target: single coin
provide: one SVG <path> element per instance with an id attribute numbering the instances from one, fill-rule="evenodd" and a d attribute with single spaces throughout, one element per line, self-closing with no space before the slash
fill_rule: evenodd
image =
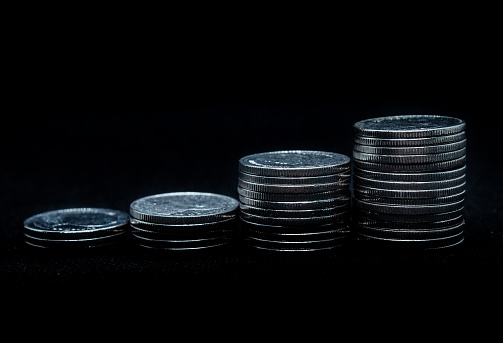
<path id="1" fill-rule="evenodd" d="M 386 238 L 379 237 L 367 234 L 359 233 L 358 235 L 368 238 L 372 241 L 378 243 L 382 246 L 397 247 L 401 247 L 409 249 L 423 249 L 427 250 L 436 249 L 447 248 L 455 246 L 463 242 L 464 238 L 464 233 L 463 231 L 448 237 L 432 239 L 408 239 Z"/>
<path id="2" fill-rule="evenodd" d="M 318 232 L 326 232 L 346 228 L 349 224 L 349 215 L 346 215 L 341 218 L 337 217 L 335 222 L 326 224 L 297 226 L 293 226 L 278 224 L 270 224 L 272 223 L 265 224 L 257 223 L 249 221 L 245 218 L 241 218 L 242 227 L 243 231 L 251 231 L 268 233 L 289 234 L 308 234 Z"/>
<path id="3" fill-rule="evenodd" d="M 273 177 L 256 175 L 239 172 L 238 178 L 243 181 L 257 184 L 270 185 L 313 185 L 318 184 L 337 183 L 341 183 L 350 182 L 350 175 L 349 171 L 343 173 L 319 176 L 305 177 Z"/>
<path id="4" fill-rule="evenodd" d="M 324 224 L 330 224 L 341 223 L 346 221 L 349 215 L 349 210 L 348 212 L 324 216 L 301 218 L 272 217 L 261 216 L 247 213 L 242 211 L 240 214 L 241 218 L 249 222 L 260 224 L 278 225 L 291 226 L 310 226 Z"/>
<path id="5" fill-rule="evenodd" d="M 378 220 L 383 221 L 406 223 L 424 223 L 444 221 L 456 218 L 463 214 L 463 207 L 454 211 L 430 214 L 421 214 L 413 215 L 409 214 L 405 215 L 399 214 L 387 214 L 355 208 L 354 213 L 354 218 L 359 216 L 365 218 Z"/>
<path id="6" fill-rule="evenodd" d="M 367 214 L 363 215 L 358 214 L 354 216 L 354 223 L 356 227 L 362 226 L 366 227 L 370 227 L 383 230 L 431 230 L 449 228 L 458 225 L 464 221 L 462 213 L 459 213 L 458 215 L 448 219 L 442 220 L 422 222 L 397 222 L 384 219 L 375 218 Z"/>
<path id="7" fill-rule="evenodd" d="M 43 239 L 55 239 L 60 240 L 94 238 L 105 236 L 110 236 L 115 234 L 124 232 L 129 220 L 128 214 L 124 212 L 115 210 L 100 208 L 71 208 L 46 212 L 32 216 L 24 221 L 24 228 L 30 237 L 37 237 Z"/>
<path id="8" fill-rule="evenodd" d="M 375 237 L 387 238 L 404 239 L 429 239 L 442 238 L 449 237 L 453 235 L 458 234 L 463 231 L 464 225 L 464 220 L 462 222 L 454 226 L 446 228 L 430 230 L 415 230 L 393 229 L 386 229 L 363 226 L 357 226 L 358 233 L 363 233 Z"/>
<path id="9" fill-rule="evenodd" d="M 388 155 L 374 154 L 364 153 L 353 149 L 353 158 L 357 160 L 377 163 L 390 164 L 422 164 L 448 161 L 460 158 L 466 155 L 466 147 L 458 150 L 442 153 L 429 154 L 417 155 Z"/>
<path id="10" fill-rule="evenodd" d="M 439 197 L 451 196 L 465 191 L 466 185 L 466 181 L 456 186 L 446 188 L 432 189 L 420 190 L 422 189 L 406 190 L 401 190 L 382 188 L 377 188 L 360 185 L 356 183 L 354 185 L 354 193 L 356 197 L 360 198 L 360 195 L 364 196 L 373 197 L 403 198 L 410 199 L 436 198 Z"/>
<path id="11" fill-rule="evenodd" d="M 187 235 L 198 235 L 206 232 L 211 231 L 219 230 L 223 228 L 234 228 L 237 224 L 237 215 L 233 218 L 227 219 L 220 221 L 216 222 L 193 224 L 181 224 L 175 225 L 154 223 L 142 221 L 131 217 L 130 222 L 131 226 L 140 230 L 148 231 L 166 234 Z"/>
<path id="12" fill-rule="evenodd" d="M 347 204 L 337 207 L 317 209 L 301 210 L 287 210 L 267 209 L 241 204 L 240 207 L 242 212 L 249 214 L 267 217 L 292 218 L 307 218 L 324 216 L 335 215 L 339 214 L 346 213 L 350 210 L 350 203 L 348 202 Z"/>
<path id="13" fill-rule="evenodd" d="M 349 190 L 349 181 L 341 183 L 314 184 L 310 185 L 270 185 L 258 184 L 245 181 L 238 179 L 238 186 L 242 188 L 250 190 L 256 192 L 273 193 L 284 194 L 307 193 L 313 193 L 320 192 L 331 191 L 344 188 Z"/>
<path id="14" fill-rule="evenodd" d="M 435 115 L 402 115 L 398 116 L 391 116 L 374 118 L 360 121 L 354 124 L 354 130 L 357 135 L 362 136 L 381 138 L 417 138 L 437 136 L 442 136 L 456 134 L 465 130 L 465 122 L 460 119 L 452 117 Z"/>
<path id="15" fill-rule="evenodd" d="M 354 175 L 374 180 L 387 181 L 410 182 L 418 182 L 441 181 L 448 180 L 460 177 L 466 175 L 466 167 L 464 164 L 462 167 L 451 170 L 431 172 L 412 172 L 408 173 L 404 172 L 399 173 L 393 172 L 385 172 L 379 171 L 379 172 L 357 168 L 358 167 L 353 168 Z"/>
<path id="16" fill-rule="evenodd" d="M 354 175 L 353 181 L 355 185 L 362 186 L 392 190 L 426 190 L 439 189 L 453 187 L 458 186 L 466 182 L 466 177 L 463 175 L 457 178 L 438 181 L 414 182 L 409 181 L 405 182 L 399 181 L 386 181 L 374 180 Z"/>
<path id="17" fill-rule="evenodd" d="M 65 239 L 61 239 L 43 238 L 31 235 L 27 232 L 24 233 L 25 242 L 29 245 L 36 247 L 45 248 L 64 248 L 62 249 L 71 248 L 91 248 L 104 246 L 119 242 L 123 238 L 125 237 L 126 233 L 125 231 L 123 232 L 118 232 L 110 234 L 106 236 L 87 238 Z"/>
<path id="18" fill-rule="evenodd" d="M 216 229 L 198 233 L 176 233 L 170 232 L 148 231 L 141 228 L 136 227 L 132 226 L 132 233 L 138 237 L 143 237 L 148 239 L 159 240 L 182 240 L 193 239 L 191 240 L 214 238 L 233 235 L 237 231 L 230 228 L 224 228 Z"/>
<path id="19" fill-rule="evenodd" d="M 326 225 L 313 229 L 311 226 L 310 230 L 303 232 L 288 230 L 277 231 L 270 228 L 258 225 L 246 224 L 243 227 L 245 235 L 248 236 L 260 237 L 272 240 L 306 241 L 326 237 L 326 238 L 333 237 L 337 237 L 350 234 L 350 230 L 348 225 L 341 225 L 337 226 L 331 225 Z"/>
<path id="20" fill-rule="evenodd" d="M 341 197 L 324 200 L 312 201 L 283 202 L 275 201 L 269 201 L 253 199 L 242 196 L 239 196 L 239 200 L 242 204 L 257 207 L 268 209 L 287 210 L 304 210 L 325 208 L 336 207 L 347 204 L 350 204 L 351 200 L 349 196 L 341 196 Z"/>
<path id="21" fill-rule="evenodd" d="M 193 241 L 166 241 L 147 239 L 133 236 L 134 242 L 139 246 L 145 248 L 179 251 L 187 251 L 220 247 L 230 243 L 231 239 L 227 237 L 212 239 Z"/>
<path id="22" fill-rule="evenodd" d="M 458 133 L 449 135 L 441 136 L 437 136 L 421 138 L 404 138 L 400 139 L 394 138 L 390 139 L 359 136 L 358 135 L 354 137 L 354 144 L 361 145 L 377 147 L 419 147 L 439 145 L 447 144 L 457 142 L 466 139 L 466 135 L 465 131 L 463 131 Z"/>
<path id="23" fill-rule="evenodd" d="M 367 161 L 363 161 L 355 159 L 353 160 L 354 166 L 360 169 L 382 172 L 433 172 L 449 170 L 456 169 L 463 167 L 466 163 L 466 155 L 461 156 L 463 157 L 447 161 L 430 163 L 406 164 L 388 164 L 371 162 Z"/>
<path id="24" fill-rule="evenodd" d="M 240 203 L 235 199 L 227 196 L 212 193 L 192 192 L 176 192 L 174 193 L 167 193 L 149 196 L 133 201 L 130 206 L 130 213 L 132 217 L 141 221 L 162 224 L 196 224 L 217 222 L 229 219 L 235 218 Z"/>
<path id="25" fill-rule="evenodd" d="M 450 152 L 458 150 L 466 147 L 466 139 L 458 142 L 436 145 L 421 146 L 409 147 L 384 147 L 355 144 L 353 147 L 354 150 L 361 152 L 370 154 L 387 155 L 413 155 L 436 154 Z"/>
<path id="26" fill-rule="evenodd" d="M 292 193 L 288 194 L 274 193 L 258 192 L 252 191 L 238 186 L 237 190 L 239 195 L 245 197 L 253 199 L 269 201 L 287 202 L 306 201 L 311 201 L 326 200 L 335 198 L 343 196 L 347 197 L 351 195 L 348 188 L 321 192 L 311 193 Z"/>
<path id="27" fill-rule="evenodd" d="M 371 196 L 367 196 L 360 193 L 355 193 L 355 199 L 371 203 L 384 204 L 390 205 L 413 206 L 422 205 L 433 206 L 441 204 L 454 203 L 465 199 L 466 191 L 461 192 L 450 196 L 446 196 L 429 198 L 410 199 L 404 198 L 392 198 Z"/>
<path id="28" fill-rule="evenodd" d="M 425 215 L 449 212 L 462 209 L 464 206 L 464 199 L 454 203 L 431 205 L 432 206 L 424 205 L 415 206 L 413 205 L 399 205 L 379 204 L 362 201 L 355 198 L 353 199 L 353 203 L 355 207 L 364 211 L 374 212 L 387 214 L 406 215 Z"/>
<path id="29" fill-rule="evenodd" d="M 344 155 L 331 152 L 300 150 L 291 150 L 287 151 L 278 151 L 254 154 L 243 157 L 239 161 L 239 171 L 246 173 L 264 176 L 283 177 L 305 177 L 326 175 L 344 172 L 349 172 L 350 164 L 350 158 Z"/>

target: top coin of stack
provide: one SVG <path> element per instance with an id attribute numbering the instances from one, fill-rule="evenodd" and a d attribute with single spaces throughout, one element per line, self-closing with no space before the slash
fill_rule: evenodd
<path id="1" fill-rule="evenodd" d="M 241 158 L 239 162 L 239 172 L 238 189 L 242 219 L 249 239 L 253 246 L 266 249 L 291 251 L 324 249 L 338 245 L 342 238 L 346 236 L 350 203 L 349 183 L 350 179 L 350 158 L 344 155 L 329 152 L 298 150 L 290 150 L 254 154 Z"/>
<path id="2" fill-rule="evenodd" d="M 463 211 L 465 195 L 466 144 L 465 121 L 452 117 L 427 115 L 381 117 L 365 120 L 353 124 L 356 134 L 353 152 L 354 168 L 354 188 L 355 222 L 358 233 L 372 240 L 384 241 L 430 248 L 446 247 L 460 243 L 463 239 Z"/>
<path id="3" fill-rule="evenodd" d="M 171 250 L 186 250 L 201 249 L 219 246 L 229 243 L 235 231 L 239 202 L 233 198 L 219 194 L 199 192 L 174 192 L 154 195 L 138 199 L 131 203 L 130 208 L 132 234 L 137 244 L 144 247 Z"/>

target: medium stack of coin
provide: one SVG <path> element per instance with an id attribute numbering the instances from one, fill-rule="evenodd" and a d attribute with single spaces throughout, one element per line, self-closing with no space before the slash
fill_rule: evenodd
<path id="1" fill-rule="evenodd" d="M 117 242 L 122 238 L 127 230 L 129 220 L 129 216 L 124 212 L 115 210 L 99 208 L 71 208 L 46 212 L 32 216 L 24 221 L 24 232 L 25 242 L 31 246 L 46 248 L 86 248 L 102 246 Z"/>
<path id="2" fill-rule="evenodd" d="M 200 249 L 221 246 L 229 243 L 237 228 L 237 215 L 239 204 L 237 200 L 227 196 L 212 193 L 192 192 L 175 192 L 149 196 L 133 201 L 130 206 L 130 210 L 132 233 L 135 242 L 142 247 L 172 250 L 185 250 Z"/>
<path id="3" fill-rule="evenodd" d="M 247 239 L 250 245 L 257 248 L 280 251 L 307 251 L 327 249 L 341 245 L 349 232 L 348 226 L 350 207 L 350 158 L 344 155 L 330 152 L 296 150 L 259 153 L 243 157 L 239 161 L 239 172 L 238 189 L 240 204 L 240 214 Z"/>
<path id="4" fill-rule="evenodd" d="M 353 196 L 354 214 L 353 218 L 358 234 L 368 240 L 399 246 L 416 247 L 429 249 L 453 246 L 463 241 L 465 187 L 466 151 L 465 122 L 458 118 L 430 115 L 413 115 L 383 117 L 364 120 L 354 124 L 356 136 L 353 152 L 353 180 L 354 192 Z"/>

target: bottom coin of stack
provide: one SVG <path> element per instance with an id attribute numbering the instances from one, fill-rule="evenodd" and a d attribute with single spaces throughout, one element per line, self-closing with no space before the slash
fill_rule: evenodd
<path id="1" fill-rule="evenodd" d="M 463 241 L 464 218 L 463 213 L 466 183 L 466 152 L 465 125 L 464 121 L 452 117 L 425 115 L 396 116 L 368 119 L 355 124 L 356 135 L 353 155 L 354 167 L 354 220 L 357 233 L 366 240 L 390 246 L 434 249 L 455 246 Z"/>
<path id="2" fill-rule="evenodd" d="M 129 215 L 121 211 L 99 208 L 71 208 L 46 212 L 32 216 L 24 221 L 24 233 L 25 241 L 28 245 L 43 248 L 87 248 L 103 246 L 118 242 L 126 233 L 129 221 Z"/>
<path id="3" fill-rule="evenodd" d="M 130 219 L 133 238 L 138 245 L 144 247 L 171 250 L 186 250 L 201 249 L 226 245 L 236 233 L 237 221 L 238 201 L 230 197 L 212 193 L 190 192 L 176 192 L 149 196 L 133 201 L 130 206 Z"/>
<path id="4" fill-rule="evenodd" d="M 349 184 L 350 180 L 350 157 L 335 153 L 316 151 L 293 150 L 254 154 L 241 158 L 239 162 L 239 171 L 238 190 L 240 202 L 240 216 L 248 244 L 256 248 L 279 251 L 312 251 L 330 249 L 341 245 L 349 235 L 348 225 L 350 206 Z"/>

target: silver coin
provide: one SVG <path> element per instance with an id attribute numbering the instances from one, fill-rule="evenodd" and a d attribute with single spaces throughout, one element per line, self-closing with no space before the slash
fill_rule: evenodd
<path id="1" fill-rule="evenodd" d="M 267 209 L 241 204 L 240 206 L 242 214 L 243 213 L 267 217 L 292 218 L 307 218 L 324 216 L 335 215 L 343 213 L 347 213 L 350 209 L 350 203 L 337 207 L 317 209 L 301 210 L 287 210 Z"/>
<path id="2" fill-rule="evenodd" d="M 464 219 L 462 222 L 454 226 L 439 229 L 429 230 L 415 230 L 393 229 L 386 229 L 363 226 L 357 226 L 358 233 L 363 233 L 375 237 L 387 238 L 404 239 L 429 239 L 442 238 L 449 237 L 453 235 L 458 234 L 463 231 L 464 223 Z"/>
<path id="3" fill-rule="evenodd" d="M 61 239 L 44 238 L 33 236 L 26 232 L 24 234 L 24 239 L 27 244 L 35 247 L 46 248 L 91 248 L 104 246 L 116 243 L 127 234 L 125 231 L 123 232 L 118 232 L 110 234 L 106 236 L 95 237 L 89 238 L 67 239 Z"/>
<path id="4" fill-rule="evenodd" d="M 132 226 L 132 233 L 138 237 L 143 237 L 148 239 L 157 240 L 191 240 L 214 238 L 222 237 L 226 236 L 227 237 L 233 235 L 237 231 L 230 228 L 222 228 L 211 230 L 209 230 L 195 234 L 193 233 L 177 233 L 169 232 L 149 231 L 142 228 Z"/>
<path id="5" fill-rule="evenodd" d="M 331 183 L 344 182 L 350 183 L 350 175 L 349 171 L 344 173 L 327 175 L 320 176 L 304 177 L 273 177 L 256 175 L 239 172 L 238 178 L 243 181 L 257 184 L 270 185 L 310 185 Z"/>
<path id="6" fill-rule="evenodd" d="M 437 136 L 442 136 L 454 134 L 464 131 L 466 126 L 464 121 L 460 119 L 452 117 L 435 115 L 403 115 L 397 116 L 379 117 L 360 121 L 354 124 L 354 129 L 357 135 L 362 136 L 381 138 L 417 138 Z"/>
<path id="7" fill-rule="evenodd" d="M 432 206 L 440 204 L 454 203 L 465 199 L 466 191 L 461 192 L 450 196 L 446 196 L 429 198 L 410 199 L 404 198 L 392 198 L 371 196 L 367 196 L 360 193 L 355 193 L 355 199 L 371 203 L 385 204 L 390 205 L 415 206 L 422 205 Z"/>
<path id="8" fill-rule="evenodd" d="M 345 188 L 345 189 L 349 190 L 349 182 L 337 183 L 320 184 L 304 185 L 270 185 L 258 184 L 245 181 L 238 179 L 238 186 L 244 189 L 247 189 L 256 192 L 287 194 L 312 193 L 330 191 L 341 189 Z"/>
<path id="9" fill-rule="evenodd" d="M 264 176 L 287 177 L 305 177 L 326 175 L 344 172 L 349 172 L 350 164 L 350 158 L 344 155 L 331 152 L 300 150 L 291 150 L 287 151 L 278 151 L 254 154 L 243 157 L 239 161 L 239 171 L 246 173 Z"/>
<path id="10" fill-rule="evenodd" d="M 411 206 L 403 205 L 395 205 L 383 204 L 371 203 L 359 200 L 355 198 L 353 199 L 353 203 L 355 207 L 364 211 L 374 212 L 387 214 L 406 215 L 425 215 L 449 212 L 462 209 L 464 206 L 464 199 L 461 200 L 455 203 L 442 204 L 430 205 Z"/>
<path id="11" fill-rule="evenodd" d="M 240 212 L 241 219 L 250 222 L 260 224 L 280 225 L 287 226 L 311 226 L 323 224 L 329 224 L 342 223 L 347 220 L 349 214 L 349 210 L 348 212 L 331 215 L 314 217 L 302 218 L 271 217 L 261 216 L 244 212 Z"/>
<path id="12" fill-rule="evenodd" d="M 460 177 L 466 174 L 466 166 L 464 165 L 461 167 L 456 169 L 443 171 L 429 172 L 423 173 L 419 172 L 411 173 L 405 173 L 381 172 L 383 171 L 378 172 L 369 170 L 362 169 L 355 167 L 353 168 L 354 175 L 374 180 L 386 181 L 409 182 L 419 182 L 440 181 L 452 179 Z"/>
<path id="13" fill-rule="evenodd" d="M 415 248 L 428 250 L 431 249 L 438 249 L 452 247 L 459 244 L 463 242 L 464 238 L 464 233 L 463 231 L 459 233 L 448 237 L 429 239 L 409 239 L 387 238 L 378 237 L 374 235 L 359 233 L 359 235 L 368 238 L 374 242 L 382 243 L 388 246 L 397 246 L 409 248 Z"/>
<path id="14" fill-rule="evenodd" d="M 121 211 L 101 208 L 72 208 L 46 212 L 32 216 L 24 221 L 24 229 L 31 237 L 38 237 L 42 239 L 78 239 L 95 238 L 103 236 L 108 236 L 124 232 L 129 220 L 128 214 Z"/>
<path id="15" fill-rule="evenodd" d="M 355 159 L 353 160 L 354 166 L 360 169 L 383 172 L 433 172 L 449 170 L 456 169 L 463 167 L 466 163 L 466 154 L 461 157 L 456 159 L 440 162 L 431 163 L 405 164 L 388 164 L 357 160 Z"/>
<path id="16" fill-rule="evenodd" d="M 460 158 L 466 155 L 466 147 L 458 150 L 442 153 L 429 154 L 417 155 L 390 155 L 374 154 L 364 153 L 353 149 L 353 157 L 355 160 L 386 164 L 423 164 L 439 162 L 443 162 L 453 160 Z"/>
<path id="17" fill-rule="evenodd" d="M 312 193 L 295 193 L 287 194 L 275 193 L 257 192 L 242 188 L 243 187 L 238 187 L 237 190 L 239 195 L 243 197 L 260 200 L 279 202 L 288 202 L 309 201 L 313 201 L 326 200 L 340 197 L 344 196 L 345 197 L 351 196 L 350 195 L 349 189 L 339 189 L 328 191 Z"/>
<path id="18" fill-rule="evenodd" d="M 399 214 L 388 214 L 365 210 L 355 208 L 354 213 L 354 217 L 360 217 L 384 221 L 406 223 L 423 223 L 444 221 L 456 218 L 463 214 L 464 207 L 448 212 L 437 213 L 431 214 L 421 214 L 413 215 L 409 214 L 405 215 Z"/>
<path id="19" fill-rule="evenodd" d="M 249 240 L 247 243 L 250 247 L 261 250 L 271 251 L 285 253 L 300 253 L 317 252 L 335 249 L 345 244 L 345 240 L 341 240 L 331 241 L 325 244 L 315 243 L 299 245 L 287 245 L 275 243 L 260 241 Z"/>
<path id="20" fill-rule="evenodd" d="M 192 192 L 176 192 L 174 193 L 167 193 L 149 196 L 133 201 L 130 206 L 130 213 L 131 217 L 142 221 L 161 224 L 195 224 L 216 222 L 225 220 L 235 218 L 238 210 L 239 204 L 237 200 L 227 196 L 212 193 Z"/>
<path id="21" fill-rule="evenodd" d="M 252 235 L 260 237 L 269 237 L 273 240 L 287 240 L 296 241 L 309 240 L 314 237 L 321 237 L 334 235 L 335 236 L 346 235 L 350 233 L 349 225 L 323 225 L 315 227 L 309 227 L 304 231 L 291 230 L 291 228 L 284 227 L 284 230 L 275 230 L 270 227 L 254 224 L 245 224 L 243 228 L 246 235 Z"/>
<path id="22" fill-rule="evenodd" d="M 452 187 L 436 189 L 418 190 L 399 190 L 383 188 L 377 188 L 354 184 L 354 192 L 355 196 L 359 198 L 361 193 L 362 196 L 381 197 L 401 198 L 412 199 L 434 198 L 439 197 L 449 196 L 460 193 L 465 191 L 466 186 L 466 182 Z"/>
<path id="23" fill-rule="evenodd" d="M 349 196 L 341 196 L 341 197 L 324 200 L 312 201 L 307 201 L 287 202 L 269 201 L 253 199 L 242 196 L 239 196 L 239 200 L 241 204 L 257 207 L 268 209 L 287 210 L 304 210 L 325 208 L 336 207 L 347 204 L 350 204 L 351 200 Z"/>
<path id="24" fill-rule="evenodd" d="M 133 236 L 134 242 L 139 246 L 145 248 L 165 250 L 182 251 L 187 251 L 204 249 L 220 247 L 228 244 L 231 242 L 230 238 L 226 237 L 216 239 L 199 241 L 187 242 L 181 242 L 173 241 L 175 242 L 147 239 Z"/>
<path id="25" fill-rule="evenodd" d="M 195 224 L 181 224 L 175 225 L 152 223 L 143 221 L 133 218 L 130 219 L 131 227 L 141 230 L 162 234 L 185 235 L 200 235 L 209 232 L 217 231 L 223 229 L 231 229 L 237 225 L 237 216 L 234 218 L 228 219 L 216 222 Z"/>
<path id="26" fill-rule="evenodd" d="M 458 186 L 466 182 L 466 178 L 465 175 L 456 178 L 439 181 L 413 182 L 409 181 L 405 182 L 399 181 L 386 181 L 374 180 L 354 175 L 353 181 L 354 185 L 385 189 L 394 190 L 422 190 L 439 189 L 453 187 Z"/>
<path id="27" fill-rule="evenodd" d="M 384 147 L 355 144 L 353 147 L 354 150 L 364 153 L 372 154 L 385 155 L 413 155 L 436 154 L 450 152 L 458 150 L 466 147 L 466 138 L 464 140 L 452 143 L 437 145 L 418 146 L 412 147 Z"/>
<path id="28" fill-rule="evenodd" d="M 241 218 L 242 227 L 244 231 L 251 231 L 267 233 L 290 234 L 308 234 L 318 232 L 325 232 L 342 229 L 347 227 L 349 223 L 349 215 L 341 217 L 337 217 L 335 221 L 327 224 L 296 226 L 291 226 L 287 225 L 266 223 L 262 224 L 249 221 L 245 218 Z"/>
<path id="29" fill-rule="evenodd" d="M 465 131 L 463 131 L 458 133 L 444 136 L 437 136 L 421 138 L 403 138 L 399 139 L 395 138 L 390 139 L 359 136 L 358 135 L 354 137 L 354 143 L 360 145 L 370 146 L 377 147 L 419 147 L 439 145 L 447 144 L 457 142 L 466 139 L 466 135 Z"/>
<path id="30" fill-rule="evenodd" d="M 356 227 L 362 226 L 366 227 L 370 227 L 383 230 L 430 230 L 447 228 L 458 225 L 464 221 L 464 218 L 461 212 L 456 216 L 442 220 L 423 222 L 397 222 L 384 219 L 375 218 L 368 215 L 356 215 L 353 219 Z"/>

